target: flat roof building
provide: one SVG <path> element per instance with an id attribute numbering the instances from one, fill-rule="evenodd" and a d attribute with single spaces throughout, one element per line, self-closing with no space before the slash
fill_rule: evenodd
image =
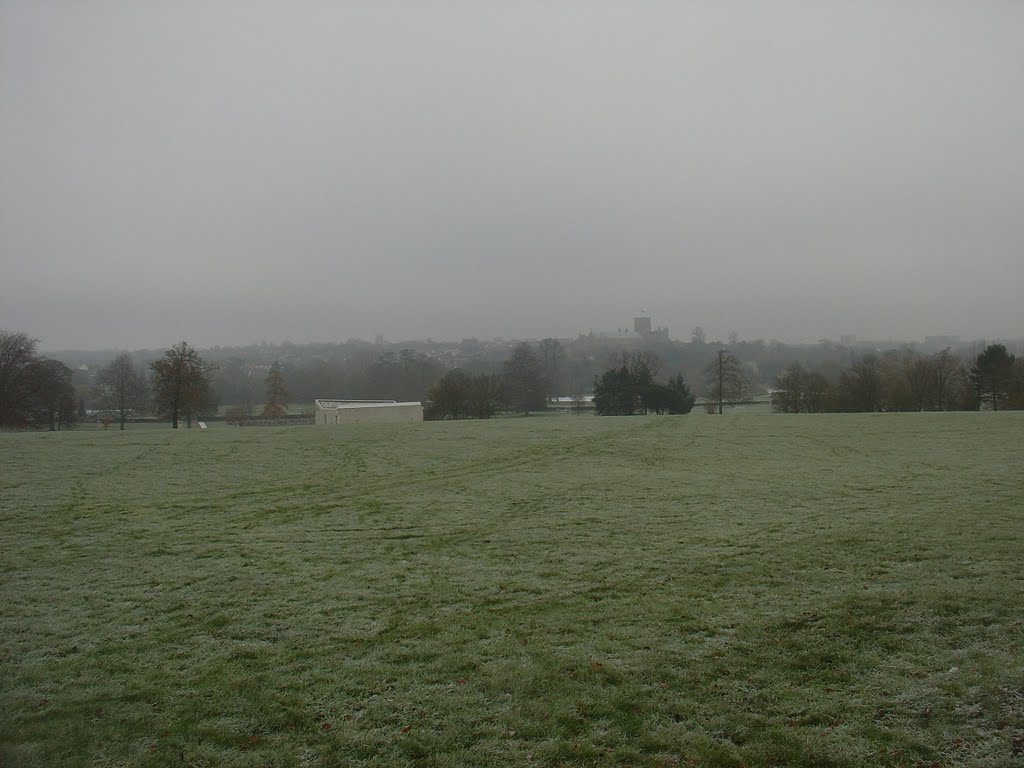
<path id="1" fill-rule="evenodd" d="M 318 425 L 334 425 L 366 422 L 389 423 L 423 422 L 423 408 L 420 402 L 397 402 L 393 400 L 359 400 L 337 399 L 315 399 L 314 423 Z"/>

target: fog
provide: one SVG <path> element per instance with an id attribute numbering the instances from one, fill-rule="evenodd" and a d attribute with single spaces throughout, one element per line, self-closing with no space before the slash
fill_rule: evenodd
<path id="1" fill-rule="evenodd" d="M 0 328 L 27 331 L 49 348 L 156 347 L 184 338 L 199 346 L 287 340 L 567 336 L 626 327 L 641 309 L 682 339 L 699 323 L 716 335 L 801 341 L 852 333 L 864 338 L 1020 336 L 1024 329 L 1024 3 L 1014 2 L 468 2 L 53 2 L 0 0 Z"/>

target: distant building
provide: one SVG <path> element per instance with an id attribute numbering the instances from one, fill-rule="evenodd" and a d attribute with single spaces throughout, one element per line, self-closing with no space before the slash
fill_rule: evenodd
<path id="1" fill-rule="evenodd" d="M 603 342 L 615 342 L 627 344 L 635 344 L 654 341 L 669 342 L 669 332 L 667 327 L 652 328 L 652 322 L 650 316 L 638 316 L 633 318 L 633 330 L 631 331 L 627 328 L 620 328 L 613 332 L 609 331 L 598 332 L 597 334 L 591 333 L 591 336 L 599 339 Z"/>
<path id="2" fill-rule="evenodd" d="M 936 335 L 934 336 L 925 336 L 924 340 L 925 346 L 935 349 L 940 349 L 948 347 L 958 347 L 962 341 L 959 335 Z"/>
<path id="3" fill-rule="evenodd" d="M 849 347 L 857 344 L 857 338 L 855 334 L 844 334 L 840 336 L 840 345 Z"/>
<path id="4" fill-rule="evenodd" d="M 314 423 L 318 425 L 336 425 L 367 422 L 390 423 L 423 422 L 423 408 L 420 402 L 397 402 L 393 400 L 363 400 L 315 399 Z"/>
<path id="5" fill-rule="evenodd" d="M 667 326 L 660 326 L 644 334 L 643 335 L 645 339 L 652 341 L 658 341 L 669 342 L 669 331 Z"/>

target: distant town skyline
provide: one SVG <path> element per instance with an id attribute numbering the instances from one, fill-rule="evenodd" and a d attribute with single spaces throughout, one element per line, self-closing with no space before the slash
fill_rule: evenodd
<path id="1" fill-rule="evenodd" d="M 1024 331 L 1024 99 L 1024 4 L 980 0 L 832 3 L 680 3 L 565 0 L 551 3 L 300 3 L 218 0 L 198 3 L 0 1 L 0 328 L 26 331 L 48 348 L 161 347 L 185 338 L 201 346 L 346 338 L 561 337 L 628 326 L 641 307 L 680 340 L 697 324 L 714 334 L 810 343 L 819 338 L 910 339 L 943 333 L 968 338 L 1015 337 Z"/>

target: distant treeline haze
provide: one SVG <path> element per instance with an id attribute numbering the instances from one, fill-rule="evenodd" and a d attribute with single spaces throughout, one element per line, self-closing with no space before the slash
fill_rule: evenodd
<path id="1" fill-rule="evenodd" d="M 999 344 L 976 344 L 930 352 L 907 348 L 882 351 L 860 350 L 827 342 L 804 346 L 731 338 L 728 345 L 696 337 L 688 343 L 654 338 L 626 342 L 586 334 L 572 340 L 546 339 L 536 342 L 479 341 L 471 338 L 455 343 L 422 341 L 391 345 L 352 340 L 341 343 L 214 348 L 199 352 L 184 342 L 167 350 L 126 353 L 60 353 L 51 358 L 37 353 L 37 341 L 24 333 L 0 331 L 0 425 L 6 428 L 62 429 L 81 419 L 102 419 L 120 427 L 134 419 L 158 417 L 177 422 L 229 412 L 234 417 L 279 418 L 311 408 L 315 398 L 388 399 L 424 402 L 427 419 L 487 418 L 498 413 L 528 413 L 546 408 L 556 398 L 563 398 L 577 414 L 593 394 L 595 413 L 687 412 L 696 398 L 717 412 L 729 404 L 767 396 L 778 412 L 967 410 L 1024 408 L 1024 361 Z"/>

